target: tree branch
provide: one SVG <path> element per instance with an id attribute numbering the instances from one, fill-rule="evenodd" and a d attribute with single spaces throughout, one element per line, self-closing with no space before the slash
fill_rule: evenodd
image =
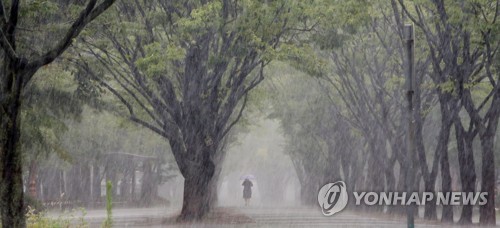
<path id="1" fill-rule="evenodd" d="M 28 68 L 38 68 L 44 65 L 51 63 L 56 58 L 64 52 L 72 43 L 74 38 L 78 36 L 86 25 L 97 17 L 110 7 L 116 0 L 105 0 L 100 4 L 96 7 L 97 0 L 91 0 L 87 5 L 87 6 L 80 14 L 78 18 L 72 25 L 68 31 L 63 39 L 59 41 L 56 47 L 46 53 L 39 58 L 32 62 L 28 63 Z M 30 81 L 29 77 L 26 81 Z"/>
<path id="2" fill-rule="evenodd" d="M 247 93 L 244 97 L 244 98 L 241 109 L 240 109 L 238 114 L 235 120 L 231 122 L 228 126 L 223 132 L 220 137 L 220 139 L 223 139 L 229 132 L 234 126 L 241 118 L 244 110 L 246 106 L 248 98 L 248 94 Z"/>
<path id="3" fill-rule="evenodd" d="M 7 19 L 5 11 L 5 7 L 4 6 L 3 1 L 0 1 L 0 28 L 3 32 L 4 27 L 7 23 Z"/>
<path id="4" fill-rule="evenodd" d="M 5 52 L 7 56 L 11 59 L 16 60 L 20 59 L 12 46 L 5 35 L 3 29 L 0 29 L 1 36 L 0 39 L 0 45 Z"/>
<path id="5" fill-rule="evenodd" d="M 154 132 L 167 139 L 171 138 L 169 134 L 165 131 L 164 131 L 157 127 L 137 117 L 134 111 L 132 104 L 127 101 L 120 93 L 107 83 L 105 82 L 94 73 L 90 68 L 86 62 L 83 63 L 83 65 L 76 62 L 74 63 L 81 67 L 88 73 L 89 73 L 92 78 L 97 81 L 109 91 L 116 97 L 120 100 L 120 101 L 127 109 L 130 115 L 129 118 L 132 121 L 148 128 Z"/>

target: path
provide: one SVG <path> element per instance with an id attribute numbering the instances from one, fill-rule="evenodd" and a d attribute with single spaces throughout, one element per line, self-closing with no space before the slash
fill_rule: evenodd
<path id="1" fill-rule="evenodd" d="M 406 227 L 406 222 L 405 218 L 395 218 L 384 215 L 380 216 L 374 214 L 358 213 L 350 211 L 344 211 L 329 217 L 324 217 L 318 209 L 301 207 L 297 208 L 273 208 L 243 207 L 239 208 L 233 207 L 216 209 L 217 213 L 221 212 L 226 215 L 230 214 L 231 219 L 227 219 L 227 216 L 222 216 L 224 221 L 219 221 L 219 218 L 214 218 L 209 223 L 201 224 L 186 224 L 182 225 L 169 223 L 164 224 L 168 217 L 171 222 L 179 210 L 170 208 L 148 208 L 126 209 L 117 209 L 113 210 L 113 220 L 116 227 L 224 227 Z M 91 227 L 100 227 L 106 216 L 105 210 L 90 210 L 85 217 Z M 418 220 L 416 227 L 448 227 L 429 222 Z M 57 217 L 57 214 L 48 214 L 52 217 Z M 80 218 L 75 213 L 75 218 Z"/>

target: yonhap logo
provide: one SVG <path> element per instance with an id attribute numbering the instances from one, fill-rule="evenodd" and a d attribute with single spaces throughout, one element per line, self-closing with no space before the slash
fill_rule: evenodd
<path id="1" fill-rule="evenodd" d="M 352 193 L 355 201 L 351 204 L 358 206 L 363 204 L 367 206 L 376 205 L 385 205 L 390 206 L 399 205 L 403 206 L 412 205 L 424 205 L 432 203 L 438 206 L 441 205 L 460 206 L 467 205 L 476 205 L 483 206 L 487 204 L 488 200 L 488 192 L 414 192 L 410 193 L 404 192 L 361 192 L 353 191 Z M 338 182 L 325 184 L 319 191 L 318 196 L 318 202 L 325 216 L 331 216 L 343 210 L 347 205 L 348 199 L 348 195 L 345 182 L 341 181 L 336 181 Z"/>
<path id="2" fill-rule="evenodd" d="M 318 203 L 322 209 L 322 213 L 326 216 L 330 216 L 341 211 L 346 207 L 348 200 L 348 196 L 346 188 L 346 184 L 342 181 L 338 181 L 334 183 L 329 183 L 323 186 L 320 190 L 318 194 Z"/>

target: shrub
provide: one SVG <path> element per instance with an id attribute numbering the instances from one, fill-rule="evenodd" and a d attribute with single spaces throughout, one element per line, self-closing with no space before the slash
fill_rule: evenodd
<path id="1" fill-rule="evenodd" d="M 74 215 L 77 210 L 73 210 L 69 216 L 62 215 L 57 218 L 50 218 L 44 213 L 37 211 L 29 205 L 27 208 L 26 220 L 26 224 L 28 228 L 58 228 L 81 227 L 88 227 L 88 225 L 84 218 L 86 214 L 85 208 L 80 209 L 83 214 L 76 219 Z"/>
<path id="2" fill-rule="evenodd" d="M 112 187 L 112 183 L 109 181 L 107 181 L 106 186 L 106 203 L 107 217 L 105 221 L 104 222 L 103 227 L 108 228 L 112 227 Z"/>

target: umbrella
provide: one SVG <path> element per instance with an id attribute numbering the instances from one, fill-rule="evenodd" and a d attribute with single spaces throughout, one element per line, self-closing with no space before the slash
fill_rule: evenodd
<path id="1" fill-rule="evenodd" d="M 251 179 L 251 180 L 256 179 L 254 175 L 250 174 L 246 175 L 244 175 L 240 177 L 240 180 Z"/>

